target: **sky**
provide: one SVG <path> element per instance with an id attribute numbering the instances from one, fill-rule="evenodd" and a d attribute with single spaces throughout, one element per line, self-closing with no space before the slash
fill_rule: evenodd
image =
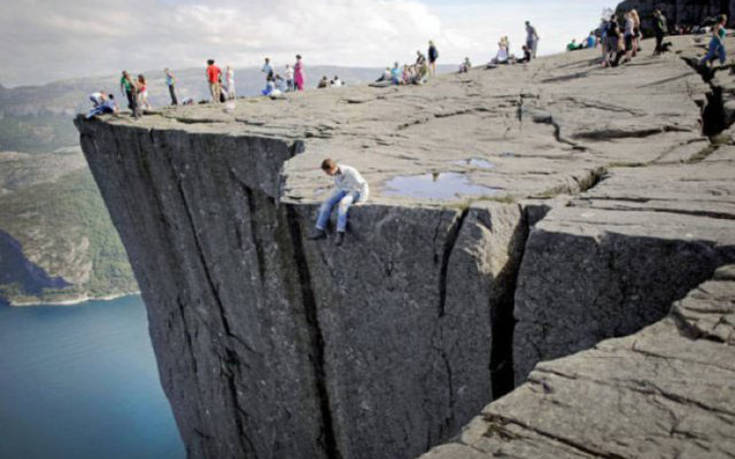
<path id="1" fill-rule="evenodd" d="M 512 52 L 519 54 L 524 38 L 524 20 L 530 20 L 540 35 L 539 54 L 559 53 L 572 38 L 582 39 L 598 24 L 603 8 L 614 8 L 617 1 L 585 0 L 463 0 L 449 1 L 427 0 L 226 0 L 26 0 L 18 2 L 3 0 L 0 5 L 0 83 L 6 87 L 40 84 L 56 80 L 115 74 L 124 68 L 134 72 L 170 67 L 175 69 L 204 66 L 206 58 L 214 58 L 219 64 L 242 67 L 262 65 L 264 56 L 270 56 L 277 68 L 294 61 L 295 54 L 302 54 L 307 70 L 310 64 L 370 67 L 386 66 L 395 62 L 412 62 L 418 49 L 426 52 L 428 40 L 434 40 L 439 51 L 439 63 L 459 64 L 467 55 L 475 65 L 488 61 L 494 56 L 500 35 L 509 35 Z"/>

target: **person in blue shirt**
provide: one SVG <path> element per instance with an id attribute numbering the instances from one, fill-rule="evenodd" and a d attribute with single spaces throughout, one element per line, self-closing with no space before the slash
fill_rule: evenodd
<path id="1" fill-rule="evenodd" d="M 270 59 L 266 56 L 265 61 L 261 71 L 265 73 L 266 75 L 266 80 L 268 81 L 273 79 L 274 77 L 273 69 L 271 65 L 270 64 Z"/>
<path id="2" fill-rule="evenodd" d="M 392 83 L 397 85 L 401 83 L 402 77 L 402 72 L 397 61 L 396 63 L 395 61 L 394 66 L 391 70 L 391 81 Z"/>
<path id="3" fill-rule="evenodd" d="M 586 44 L 586 48 L 595 48 L 597 43 L 597 40 L 594 32 L 590 32 L 589 36 L 587 38 Z"/>
<path id="4" fill-rule="evenodd" d="M 177 98 L 175 93 L 175 89 L 176 79 L 173 73 L 169 68 L 165 68 L 164 71 L 166 78 L 166 82 L 169 92 L 171 99 L 171 105 L 177 105 L 178 103 Z"/>

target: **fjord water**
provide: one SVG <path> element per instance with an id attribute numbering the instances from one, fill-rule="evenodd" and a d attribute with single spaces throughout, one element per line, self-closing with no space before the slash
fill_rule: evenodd
<path id="1" fill-rule="evenodd" d="M 75 306 L 45 306 L 16 308 L 0 305 L 0 458 L 184 458 L 185 452 L 168 403 L 160 386 L 157 368 L 149 337 L 145 307 L 140 296 L 129 296 L 111 301 L 94 301 Z"/>

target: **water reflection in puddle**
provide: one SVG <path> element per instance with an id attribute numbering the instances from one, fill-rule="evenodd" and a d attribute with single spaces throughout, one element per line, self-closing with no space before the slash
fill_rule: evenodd
<path id="1" fill-rule="evenodd" d="M 453 164 L 460 165 L 471 166 L 484 169 L 490 169 L 495 167 L 494 164 L 486 160 L 478 158 L 469 158 L 464 160 L 454 161 Z"/>
<path id="2" fill-rule="evenodd" d="M 465 174 L 448 172 L 450 173 L 432 173 L 409 176 L 397 176 L 387 181 L 382 194 L 388 196 L 404 196 L 416 198 L 445 199 L 450 199 L 467 195 L 489 195 L 498 193 L 500 189 L 496 188 L 473 184 Z"/>

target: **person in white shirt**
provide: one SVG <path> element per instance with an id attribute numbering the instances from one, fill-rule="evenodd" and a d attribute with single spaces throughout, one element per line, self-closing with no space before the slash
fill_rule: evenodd
<path id="1" fill-rule="evenodd" d="M 89 100 L 93 103 L 93 107 L 96 108 L 102 105 L 107 99 L 107 94 L 102 91 L 98 91 L 100 92 L 95 92 L 89 95 Z"/>
<path id="2" fill-rule="evenodd" d="M 228 65 L 226 70 L 226 74 L 227 89 L 228 99 L 235 99 L 236 96 L 235 89 L 234 70 Z"/>
<path id="3" fill-rule="evenodd" d="M 326 229 L 333 206 L 338 205 L 337 233 L 334 245 L 338 246 L 342 244 L 346 229 L 349 207 L 354 204 L 366 202 L 369 196 L 369 185 L 356 169 L 343 164 L 338 164 L 328 157 L 321 163 L 321 169 L 328 175 L 334 177 L 335 183 L 335 188 L 329 198 L 323 202 L 320 207 L 314 232 L 308 238 L 314 240 L 326 238 Z"/>
<path id="4" fill-rule="evenodd" d="M 289 65 L 291 64 L 287 64 L 285 68 L 285 75 L 286 85 L 287 91 L 293 91 L 294 89 L 294 73 L 293 68 Z"/>

